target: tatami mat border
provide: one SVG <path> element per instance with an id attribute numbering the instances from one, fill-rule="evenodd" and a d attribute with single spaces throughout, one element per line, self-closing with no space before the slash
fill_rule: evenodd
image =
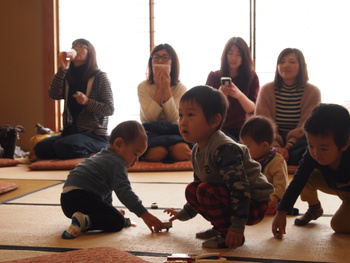
<path id="1" fill-rule="evenodd" d="M 317 261 L 300 261 L 292 260 L 272 259 L 260 258 L 238 257 L 222 255 L 229 261 L 249 262 L 264 263 L 292 263 L 290 262 L 297 263 L 329 263 L 331 262 Z M 42 247 L 20 246 L 16 246 L 0 245 L 0 250 L 22 250 L 31 251 L 54 252 L 67 252 L 76 250 L 80 250 L 77 248 L 70 248 L 48 247 Z M 162 257 L 166 258 L 172 254 L 164 253 L 147 252 L 137 251 L 124 251 L 138 257 Z"/>
<path id="2" fill-rule="evenodd" d="M 65 181 L 63 181 L 63 180 L 59 182 L 45 187 L 39 189 L 31 192 L 29 192 L 25 194 L 14 197 L 0 202 L 0 204 L 5 204 L 9 202 L 23 197 L 31 194 L 39 192 L 43 190 L 48 189 L 50 188 L 64 183 Z M 53 181 L 57 181 L 59 180 L 55 180 Z M 38 181 L 40 181 L 39 179 Z"/>

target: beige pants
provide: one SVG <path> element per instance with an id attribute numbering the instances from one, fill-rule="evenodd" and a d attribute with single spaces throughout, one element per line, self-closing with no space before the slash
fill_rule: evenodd
<path id="1" fill-rule="evenodd" d="M 341 205 L 334 215 L 331 221 L 331 226 L 333 230 L 337 233 L 350 233 L 350 192 L 341 191 L 332 189 L 328 186 L 320 171 L 315 169 L 312 174 L 302 192 L 300 196 L 301 200 L 307 202 L 312 205 L 317 204 L 319 201 L 318 197 L 317 190 L 319 190 L 327 194 L 336 195 L 343 201 Z"/>

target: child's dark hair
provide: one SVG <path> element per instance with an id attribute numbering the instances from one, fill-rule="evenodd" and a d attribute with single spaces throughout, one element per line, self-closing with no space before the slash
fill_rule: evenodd
<path id="1" fill-rule="evenodd" d="M 213 118 L 216 114 L 220 114 L 222 117 L 221 123 L 218 125 L 217 130 L 221 129 L 223 123 L 225 119 L 228 106 L 228 101 L 225 95 L 220 91 L 209 86 L 204 85 L 202 86 L 198 86 L 194 87 L 189 90 L 181 97 L 180 102 L 188 101 L 193 103 L 197 103 L 201 108 L 205 116 L 208 123 L 210 122 L 211 118 Z"/>
<path id="2" fill-rule="evenodd" d="M 306 133 L 310 133 L 311 135 L 332 136 L 334 140 L 336 145 L 340 148 L 345 146 L 350 136 L 350 116 L 348 110 L 342 106 L 335 104 L 327 104 L 321 103 L 319 106 L 315 107 L 305 122 L 303 128 Z"/>
<path id="3" fill-rule="evenodd" d="M 274 126 L 273 122 L 269 119 L 263 116 L 254 116 L 247 120 L 242 127 L 240 133 L 240 138 L 250 137 L 251 138 L 257 143 L 259 144 L 266 141 L 267 142 L 271 145 L 274 139 L 275 134 L 274 133 Z"/>
<path id="4" fill-rule="evenodd" d="M 129 143 L 134 141 L 139 135 L 143 133 L 146 138 L 146 133 L 144 129 L 143 125 L 136 121 L 124 121 L 117 125 L 112 131 L 109 137 L 109 144 L 111 145 L 114 143 L 115 139 L 119 138 L 119 137 L 123 139 L 125 143 Z"/>

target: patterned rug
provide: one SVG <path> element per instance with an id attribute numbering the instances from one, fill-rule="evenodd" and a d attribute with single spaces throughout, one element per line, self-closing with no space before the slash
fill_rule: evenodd
<path id="1" fill-rule="evenodd" d="M 142 259 L 126 252 L 114 248 L 108 247 L 98 247 L 96 248 L 90 248 L 60 253 L 56 253 L 48 255 L 41 256 L 29 258 L 20 259 L 8 261 L 3 261 L 9 263 L 41 263 L 45 262 L 50 263 L 73 262 L 108 262 L 131 263 L 145 263 L 149 262 Z"/>

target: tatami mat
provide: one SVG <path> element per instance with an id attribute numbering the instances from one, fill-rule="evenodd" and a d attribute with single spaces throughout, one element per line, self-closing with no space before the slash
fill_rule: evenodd
<path id="1" fill-rule="evenodd" d="M 16 174 L 18 178 L 39 183 L 40 180 L 48 181 L 49 185 L 39 185 L 40 190 L 33 191 L 0 205 L 0 261 L 43 255 L 62 249 L 98 247 L 114 247 L 132 253 L 152 262 L 159 263 L 164 261 L 167 255 L 174 253 L 181 253 L 200 254 L 218 251 L 203 249 L 201 245 L 202 241 L 195 238 L 195 233 L 211 227 L 209 223 L 200 216 L 186 222 L 175 221 L 169 232 L 151 233 L 142 220 L 126 210 L 126 215 L 138 225 L 128 228 L 118 233 L 90 233 L 84 234 L 73 240 L 63 240 L 59 235 L 70 225 L 70 220 L 64 216 L 59 205 L 59 198 L 64 180 L 68 171 L 60 173 L 43 172 L 33 174 L 22 166 L 13 168 L 12 173 L 6 173 L 9 178 L 4 175 L 4 170 L 0 169 L 0 179 L 5 178 L 15 180 Z M 329 225 L 332 216 L 340 204 L 340 200 L 336 197 L 320 194 L 320 198 L 325 211 L 325 215 L 306 227 L 298 227 L 293 224 L 295 217 L 290 215 L 287 220 L 287 234 L 282 240 L 278 240 L 273 237 L 271 231 L 272 216 L 268 216 L 258 225 L 246 227 L 246 241 L 245 245 L 235 250 L 226 249 L 218 250 L 235 262 L 346 262 L 350 257 L 349 245 L 350 241 L 350 235 L 334 234 Z M 134 190 L 142 200 L 146 207 L 150 207 L 155 201 L 160 208 L 148 210 L 162 220 L 169 218 L 162 210 L 168 207 L 181 208 L 185 201 L 184 192 L 187 183 L 192 180 L 192 172 L 174 172 L 160 173 L 130 173 L 129 176 Z M 296 206 L 303 213 L 306 208 L 306 204 L 298 200 Z M 114 205 L 118 207 L 123 206 L 114 195 Z"/>
<path id="2" fill-rule="evenodd" d="M 21 180 L 13 179 L 0 179 L 1 181 L 6 182 L 11 182 L 15 183 L 20 186 L 17 189 L 7 193 L 0 195 L 0 202 L 9 202 L 9 200 L 16 199 L 29 194 L 33 194 L 38 191 L 52 186 L 62 184 L 62 181 L 46 180 L 37 180 L 19 179 Z M 41 198 L 42 200 L 42 196 L 41 194 Z"/>

